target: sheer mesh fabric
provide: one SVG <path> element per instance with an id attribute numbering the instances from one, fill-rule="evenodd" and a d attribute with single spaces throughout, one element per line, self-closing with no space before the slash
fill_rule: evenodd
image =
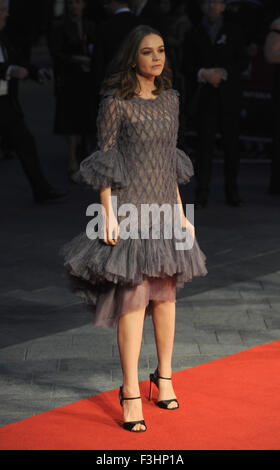
<path id="1" fill-rule="evenodd" d="M 177 202 L 177 184 L 187 184 L 194 173 L 192 163 L 188 155 L 177 147 L 179 104 L 179 94 L 175 89 L 164 90 L 156 99 L 144 99 L 136 95 L 129 100 L 113 96 L 114 90 L 105 95 L 100 103 L 97 121 L 99 149 L 81 162 L 79 173 L 81 181 L 96 190 L 111 186 L 111 195 L 117 198 L 117 208 L 124 204 L 132 204 L 136 211 L 136 218 L 128 228 L 133 228 L 138 238 L 119 239 L 115 246 L 108 245 L 98 238 L 93 240 L 89 239 L 85 233 L 80 234 L 61 248 L 73 290 L 83 298 L 91 309 L 95 311 L 94 324 L 98 326 L 114 326 L 120 315 L 141 307 L 147 307 L 147 315 L 152 313 L 152 300 L 164 300 L 175 301 L 176 289 L 181 288 L 195 276 L 204 276 L 208 273 L 205 265 L 206 257 L 195 238 L 192 248 L 187 250 L 177 250 L 175 245 L 176 237 L 166 238 L 163 229 L 164 221 L 172 224 L 174 214 L 173 207 Z M 152 218 L 151 213 L 143 214 L 143 204 L 154 204 L 161 206 L 168 204 L 172 209 L 165 219 L 161 213 Z M 120 225 L 127 216 L 127 213 L 114 212 Z M 159 227 L 158 239 L 153 239 L 150 233 L 154 226 Z M 141 238 L 141 229 L 144 225 L 149 235 L 148 239 Z"/>
<path id="2" fill-rule="evenodd" d="M 137 209 L 139 215 L 141 204 L 152 204 L 177 203 L 177 184 L 187 184 L 194 173 L 191 160 L 184 152 L 176 147 L 178 134 L 179 94 L 176 90 L 170 89 L 165 91 L 155 99 L 144 99 L 136 95 L 130 100 L 115 98 L 112 91 L 100 103 L 97 121 L 99 151 L 90 156 L 81 163 L 80 172 L 82 180 L 97 190 L 111 186 L 113 195 L 117 196 L 118 205 L 131 202 Z M 120 221 L 126 217 L 122 216 Z"/>
<path id="3" fill-rule="evenodd" d="M 97 327 L 115 327 L 120 316 L 124 314 L 132 312 L 136 310 L 145 308 L 145 316 L 151 316 L 153 311 L 154 301 L 163 301 L 176 302 L 176 281 L 175 277 L 156 278 L 144 276 L 144 280 L 139 284 L 135 286 L 119 285 L 110 282 L 102 283 L 99 287 L 94 289 L 90 284 L 86 285 L 85 281 L 76 280 L 72 285 L 76 294 L 86 302 L 89 310 L 93 313 L 93 324 Z"/>

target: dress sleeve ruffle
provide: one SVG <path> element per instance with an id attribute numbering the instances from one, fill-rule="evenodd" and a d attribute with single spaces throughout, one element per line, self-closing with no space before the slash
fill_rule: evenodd
<path id="1" fill-rule="evenodd" d="M 112 148 L 105 152 L 99 150 L 95 152 L 81 162 L 79 172 L 80 181 L 89 185 L 94 189 L 97 190 L 108 187 L 117 188 L 123 188 L 128 185 L 128 181 L 127 170 L 126 170 L 123 157 L 117 148 Z"/>
<path id="2" fill-rule="evenodd" d="M 123 188 L 127 186 L 129 181 L 125 164 L 124 156 L 119 147 L 119 135 L 122 122 L 122 113 L 119 100 L 113 96 L 113 89 L 111 92 L 106 94 L 100 102 L 99 106 L 97 119 L 98 143 L 98 149 L 81 162 L 78 174 L 75 178 L 75 182 L 85 183 L 97 191 L 107 187 L 116 188 Z"/>
<path id="3" fill-rule="evenodd" d="M 192 162 L 190 158 L 183 150 L 176 148 L 176 163 L 177 183 L 180 184 L 188 184 L 191 178 L 194 174 L 194 170 Z"/>

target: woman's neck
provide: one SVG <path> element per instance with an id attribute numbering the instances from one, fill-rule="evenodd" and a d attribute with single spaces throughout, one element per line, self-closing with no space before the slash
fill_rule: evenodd
<path id="1" fill-rule="evenodd" d="M 135 93 L 145 97 L 150 96 L 152 96 L 152 91 L 156 89 L 153 76 L 152 79 L 148 79 L 143 77 L 139 77 L 139 75 L 137 75 L 138 80 L 140 84 L 140 88 L 139 89 L 139 84 L 136 88 Z"/>

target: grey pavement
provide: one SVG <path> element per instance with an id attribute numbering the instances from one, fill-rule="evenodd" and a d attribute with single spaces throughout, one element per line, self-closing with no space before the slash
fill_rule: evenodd
<path id="1" fill-rule="evenodd" d="M 122 382 L 122 378 L 115 329 L 93 328 L 91 314 L 80 300 L 69 292 L 66 276 L 58 250 L 67 241 L 84 230 L 87 223 L 86 209 L 89 204 L 98 200 L 98 194 L 88 189 L 68 182 L 66 174 L 67 162 L 66 144 L 63 137 L 53 135 L 54 99 L 52 85 L 40 86 L 27 81 L 20 86 L 20 94 L 28 125 L 35 135 L 42 164 L 51 182 L 57 186 L 68 187 L 70 194 L 66 201 L 46 206 L 34 206 L 30 189 L 18 160 L 0 160 L 1 225 L 0 302 L 1 309 L 0 326 L 0 426 L 118 387 Z M 254 163 L 242 162 L 240 176 L 240 191 L 247 204 L 241 208 L 225 206 L 223 190 L 223 162 L 214 161 L 210 206 L 195 213 L 196 235 L 201 248 L 207 256 L 208 276 L 201 278 L 195 278 L 178 292 L 176 328 L 173 361 L 173 371 L 189 368 L 265 343 L 280 340 L 280 197 L 268 195 L 269 162 Z M 139 363 L 139 381 L 146 380 L 157 364 L 157 360 L 152 321 L 150 317 L 145 320 L 142 348 Z M 193 180 L 188 186 L 180 188 L 184 204 L 193 202 L 194 186 Z"/>

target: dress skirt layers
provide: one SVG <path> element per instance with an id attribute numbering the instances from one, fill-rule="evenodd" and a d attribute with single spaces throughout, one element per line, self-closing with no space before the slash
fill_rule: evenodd
<path id="1" fill-rule="evenodd" d="M 106 244 L 100 237 L 89 238 L 86 232 L 82 232 L 67 243 L 60 249 L 73 292 L 83 299 L 94 315 L 93 322 L 94 326 L 107 327 L 115 327 L 120 315 L 141 308 L 146 308 L 146 315 L 152 315 L 153 300 L 176 302 L 176 289 L 181 288 L 194 277 L 207 275 L 206 258 L 195 237 L 190 249 L 177 249 L 178 238 L 173 234 L 167 237 L 160 221 L 157 225 L 158 231 L 156 238 L 151 236 L 155 220 L 146 219 L 146 227 L 149 237 L 142 237 L 140 217 L 143 205 L 155 204 L 159 207 L 173 207 L 178 204 L 177 195 L 177 184 L 187 184 L 194 173 L 192 162 L 184 152 L 177 148 L 179 107 L 179 93 L 173 89 L 167 89 L 154 99 L 144 99 L 137 95 L 128 100 L 113 96 L 115 90 L 110 90 L 102 99 L 99 106 L 97 121 L 99 149 L 81 162 L 79 171 L 80 181 L 97 190 L 111 186 L 111 195 L 115 197 L 118 208 L 124 204 L 132 205 L 137 214 L 134 236 L 126 238 L 121 236 L 115 245 Z M 128 216 L 113 210 L 120 226 Z"/>

